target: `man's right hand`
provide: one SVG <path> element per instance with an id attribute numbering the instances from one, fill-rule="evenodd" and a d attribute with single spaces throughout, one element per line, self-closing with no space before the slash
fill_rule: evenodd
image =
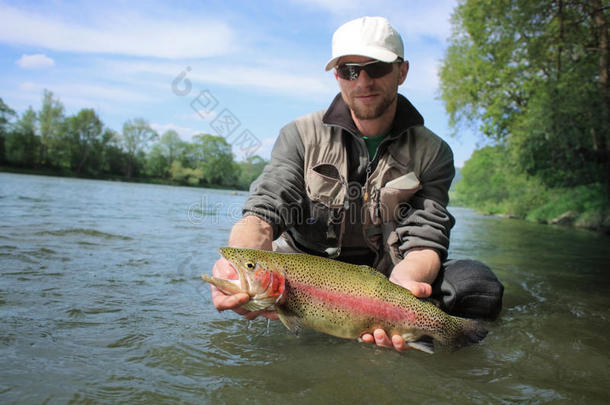
<path id="1" fill-rule="evenodd" d="M 211 284 L 212 302 L 218 311 L 222 311 L 230 309 L 250 320 L 254 319 L 260 315 L 269 319 L 278 319 L 277 314 L 273 311 L 268 311 L 264 310 L 251 312 L 240 307 L 250 300 L 248 293 L 239 293 L 232 295 L 225 294 Z M 212 270 L 212 274 L 214 277 L 226 279 L 235 280 L 239 278 L 237 271 L 233 267 L 228 260 L 221 258 L 216 261 Z"/>

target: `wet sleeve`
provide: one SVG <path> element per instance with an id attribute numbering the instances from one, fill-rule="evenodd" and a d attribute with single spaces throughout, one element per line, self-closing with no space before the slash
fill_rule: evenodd
<path id="1" fill-rule="evenodd" d="M 399 240 L 399 251 L 403 256 L 412 249 L 430 248 L 438 252 L 441 261 L 446 260 L 448 254 L 450 231 L 456 221 L 446 208 L 449 200 L 448 192 L 455 173 L 453 155 L 448 144 L 441 142 L 436 150 L 422 162 L 423 168 L 420 177 L 422 188 L 409 202 L 396 229 Z"/>
<path id="2" fill-rule="evenodd" d="M 282 129 L 272 151 L 270 160 L 259 177 L 251 184 L 249 196 L 243 210 L 243 215 L 255 215 L 270 224 L 273 228 L 273 238 L 276 239 L 283 232 L 297 221 L 305 199 L 305 193 L 303 161 L 304 147 L 295 124 L 291 123 Z"/>

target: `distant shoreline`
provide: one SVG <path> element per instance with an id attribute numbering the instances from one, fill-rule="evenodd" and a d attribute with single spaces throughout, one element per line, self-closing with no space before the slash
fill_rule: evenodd
<path id="1" fill-rule="evenodd" d="M 54 177 L 73 178 L 94 180 L 117 181 L 127 183 L 153 184 L 160 185 L 165 185 L 194 188 L 204 188 L 243 191 L 248 191 L 243 189 L 228 186 L 208 184 L 204 185 L 193 185 L 175 182 L 168 179 L 133 177 L 120 176 L 116 175 L 112 176 L 95 176 L 83 174 L 79 174 L 66 170 L 43 168 L 22 168 L 11 166 L 0 166 L 0 173 L 5 173 L 24 174 Z"/>
<path id="2" fill-rule="evenodd" d="M 228 190 L 241 191 L 248 191 L 247 189 L 218 185 L 195 185 L 173 182 L 169 179 L 165 179 L 134 177 L 130 178 L 123 176 L 104 176 L 78 175 L 70 171 L 53 169 L 20 168 L 11 166 L 0 166 L 0 173 L 10 173 L 35 175 L 55 177 L 76 178 L 94 180 L 117 181 L 127 183 L 132 183 L 162 185 L 195 188 Z M 481 215 L 499 217 L 507 219 L 517 219 L 549 225 L 584 229 L 603 234 L 610 235 L 610 216 L 604 218 L 571 211 L 564 213 L 558 217 L 544 221 L 534 221 L 516 216 L 503 213 L 488 212 L 469 206 L 461 201 L 457 201 L 452 206 L 471 209 Z"/>

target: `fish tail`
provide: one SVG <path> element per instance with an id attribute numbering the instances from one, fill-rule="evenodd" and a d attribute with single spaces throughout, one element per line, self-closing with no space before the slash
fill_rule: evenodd
<path id="1" fill-rule="evenodd" d="M 456 349 L 462 347 L 477 343 L 484 339 L 488 333 L 488 330 L 483 327 L 480 323 L 474 320 L 460 319 L 461 323 L 461 327 L 459 332 L 455 337 L 453 341 L 453 345 Z"/>

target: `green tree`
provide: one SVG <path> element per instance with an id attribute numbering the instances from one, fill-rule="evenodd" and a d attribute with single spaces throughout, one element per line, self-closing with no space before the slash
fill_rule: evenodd
<path id="1" fill-rule="evenodd" d="M 168 177 L 169 173 L 169 166 L 167 158 L 163 155 L 163 149 L 159 142 L 152 146 L 149 153 L 146 156 L 145 169 L 145 173 L 148 177 L 159 178 L 164 178 Z"/>
<path id="2" fill-rule="evenodd" d="M 547 189 L 539 182 L 529 178 L 510 160 L 506 158 L 508 152 L 506 147 L 502 145 L 487 146 L 474 152 L 471 158 L 466 162 L 461 170 L 463 178 L 457 184 L 455 189 L 458 202 L 466 201 L 468 205 L 481 211 L 494 214 L 501 213 L 523 218 L 533 209 L 537 208 L 544 204 L 547 193 Z"/>
<path id="3" fill-rule="evenodd" d="M 456 131 L 462 123 L 477 126 L 484 135 L 507 147 L 506 159 L 511 159 L 524 174 L 538 179 L 551 188 L 596 182 L 607 184 L 610 199 L 610 163 L 608 115 L 608 0 L 467 0 L 460 3 L 453 15 L 453 34 L 440 71 L 441 95 Z"/>
<path id="4" fill-rule="evenodd" d="M 159 142 L 154 145 L 147 157 L 146 166 L 147 174 L 152 177 L 165 178 L 170 176 L 170 169 L 174 161 L 184 152 L 185 144 L 180 138 L 177 132 L 173 130 L 168 130 L 160 137 Z"/>
<path id="5" fill-rule="evenodd" d="M 127 121 L 123 126 L 122 137 L 122 145 L 124 150 L 127 154 L 128 159 L 127 160 L 126 177 L 130 178 L 134 173 L 134 168 L 138 160 L 138 156 L 147 148 L 151 141 L 152 141 L 158 137 L 157 133 L 152 129 L 147 121 L 141 118 Z"/>
<path id="6" fill-rule="evenodd" d="M 38 163 L 42 165 L 52 165 L 57 164 L 58 158 L 63 152 L 60 139 L 64 130 L 64 107 L 59 99 L 55 99 L 52 92 L 45 89 L 43 94 L 42 107 L 38 115 L 40 135 L 40 143 Z"/>
<path id="7" fill-rule="evenodd" d="M 194 168 L 183 167 L 180 161 L 174 161 L 171 166 L 170 171 L 170 176 L 172 180 L 180 184 L 185 184 L 193 186 L 198 185 L 203 178 L 204 174 L 202 169 L 198 168 L 192 169 Z"/>
<path id="8" fill-rule="evenodd" d="M 93 109 L 82 109 L 79 113 L 66 119 L 66 125 L 67 129 L 66 134 L 70 147 L 70 165 L 71 169 L 76 171 L 77 174 L 81 174 L 90 155 L 91 149 L 98 143 L 100 143 L 103 131 L 103 124 Z"/>
<path id="9" fill-rule="evenodd" d="M 20 119 L 15 124 L 13 128 L 6 136 L 6 156 L 9 163 L 20 166 L 31 167 L 35 165 L 38 157 L 39 139 L 36 134 L 37 130 L 37 116 L 31 105 L 22 115 Z"/>
<path id="10" fill-rule="evenodd" d="M 100 144 L 96 144 L 94 150 L 96 156 L 99 156 L 99 160 L 102 164 L 102 172 L 107 174 L 116 175 L 122 175 L 126 172 L 128 158 L 127 154 L 122 147 L 122 136 L 117 132 L 111 129 L 107 128 L 103 132 Z"/>
<path id="11" fill-rule="evenodd" d="M 196 167 L 200 168 L 203 172 L 203 181 L 208 184 L 213 185 L 221 185 L 226 186 L 236 184 L 238 173 L 238 169 L 234 161 L 231 146 L 223 137 L 206 134 L 200 134 L 193 137 L 193 144 L 194 148 L 191 151 L 191 162 L 193 158 L 197 160 Z"/>
<path id="12" fill-rule="evenodd" d="M 250 185 L 262 172 L 268 161 L 257 155 L 247 157 L 246 161 L 238 162 L 237 164 L 239 168 L 239 178 L 237 184 L 240 189 L 248 189 Z"/>
<path id="13" fill-rule="evenodd" d="M 9 128 L 9 124 L 12 118 L 14 118 L 16 114 L 14 110 L 11 109 L 8 105 L 4 103 L 3 99 L 0 96 L 0 133 L 7 133 Z"/>
<path id="14" fill-rule="evenodd" d="M 14 110 L 4 103 L 1 97 L 0 99 L 0 164 L 4 163 L 5 159 L 5 143 L 6 135 L 8 134 L 10 126 L 9 124 L 11 119 L 16 115 Z"/>
<path id="15" fill-rule="evenodd" d="M 184 143 L 181 139 L 178 133 L 174 130 L 168 130 L 164 133 L 163 133 L 159 141 L 159 146 L 160 146 L 162 154 L 166 159 L 169 167 L 180 154 L 184 148 Z"/>

